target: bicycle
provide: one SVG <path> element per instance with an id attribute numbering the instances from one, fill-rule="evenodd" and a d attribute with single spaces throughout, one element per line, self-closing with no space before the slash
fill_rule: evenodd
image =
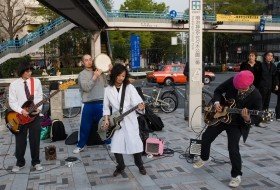
<path id="1" fill-rule="evenodd" d="M 183 97 L 185 100 L 185 94 L 181 92 L 180 91 L 174 84 L 171 85 L 167 87 L 172 88 L 171 90 L 168 90 L 162 93 L 161 98 L 167 97 L 171 97 L 176 100 L 177 103 L 179 103 L 179 95 Z M 207 89 L 210 87 L 203 86 L 202 93 L 202 111 L 203 109 L 210 104 L 213 97 L 212 93 Z M 187 98 L 188 100 L 188 97 Z"/>
<path id="2" fill-rule="evenodd" d="M 141 96 L 144 100 L 148 99 L 150 103 L 151 102 L 152 102 L 150 106 L 151 106 L 154 108 L 160 108 L 163 112 L 168 113 L 170 113 L 176 110 L 178 105 L 178 104 L 174 98 L 170 97 L 165 97 L 161 98 L 162 88 L 159 88 L 159 91 L 157 87 L 158 86 L 157 84 L 153 84 L 153 88 L 154 87 L 151 95 L 146 94 L 142 91 L 141 87 L 138 87 L 136 88 Z"/>

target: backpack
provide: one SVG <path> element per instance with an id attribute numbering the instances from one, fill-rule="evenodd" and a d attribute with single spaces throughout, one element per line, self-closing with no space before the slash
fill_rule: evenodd
<path id="1" fill-rule="evenodd" d="M 153 112 L 147 105 L 145 109 L 145 114 L 144 114 L 147 120 L 149 128 L 154 131 L 161 131 L 163 129 L 164 125 L 160 117 Z"/>
<path id="2" fill-rule="evenodd" d="M 59 120 L 56 119 L 52 121 L 52 123 L 50 135 L 52 141 L 55 142 L 53 141 L 65 140 L 67 138 L 67 134 L 65 132 L 65 128 L 63 122 Z"/>

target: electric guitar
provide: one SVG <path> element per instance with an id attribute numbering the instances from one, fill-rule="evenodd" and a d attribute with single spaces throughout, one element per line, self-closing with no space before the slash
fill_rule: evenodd
<path id="1" fill-rule="evenodd" d="M 121 129 L 121 127 L 120 123 L 123 119 L 126 116 L 138 108 L 138 105 L 136 105 L 122 114 L 121 115 L 119 111 L 114 112 L 113 114 L 109 116 L 109 126 L 107 130 L 105 132 L 103 129 L 103 124 L 105 120 L 105 116 L 102 117 L 99 121 L 98 127 L 98 131 L 97 131 L 100 137 L 103 141 L 109 139 L 113 136 L 115 131 Z M 147 104 L 146 102 L 145 104 Z"/>
<path id="2" fill-rule="evenodd" d="M 229 124 L 231 121 L 231 114 L 241 114 L 242 110 L 243 109 L 235 108 L 236 104 L 234 99 L 226 100 L 225 98 L 225 103 L 224 103 L 222 112 L 216 112 L 215 107 L 214 105 L 211 105 L 204 108 L 205 113 L 204 114 L 204 119 L 206 125 L 211 126 L 217 125 L 222 122 L 223 123 Z M 255 115 L 259 116 L 264 120 L 268 121 L 274 118 L 275 114 L 273 111 L 266 111 L 252 110 L 248 110 L 250 115 Z"/>
<path id="3" fill-rule="evenodd" d="M 9 111 L 6 115 L 5 119 L 7 128 L 14 134 L 18 134 L 20 131 L 20 126 L 23 125 L 27 124 L 33 121 L 35 121 L 34 120 L 38 114 L 34 114 L 39 106 L 46 102 L 60 91 L 65 90 L 69 87 L 76 84 L 76 82 L 72 80 L 71 80 L 59 85 L 59 89 L 54 92 L 47 97 L 42 100 L 35 105 L 34 106 L 33 101 L 27 100 L 22 106 L 22 108 L 26 110 L 29 114 L 28 116 L 24 116 L 24 115 L 13 111 Z"/>

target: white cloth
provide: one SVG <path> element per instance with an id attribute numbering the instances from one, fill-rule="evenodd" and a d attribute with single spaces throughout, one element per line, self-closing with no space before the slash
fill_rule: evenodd
<path id="1" fill-rule="evenodd" d="M 22 78 L 18 78 L 10 84 L 9 89 L 9 105 L 13 111 L 17 112 L 21 114 L 22 110 L 21 106 L 27 101 L 27 98 L 25 92 L 24 85 L 24 81 Z M 41 83 L 39 79 L 35 79 L 34 77 L 34 103 L 35 105 L 42 100 L 42 96 L 43 96 Z M 31 93 L 31 80 L 29 79 L 27 79 L 27 85 L 29 89 L 30 95 Z M 42 110 L 42 105 L 37 108 L 41 110 Z"/>
<path id="2" fill-rule="evenodd" d="M 138 153 L 143 151 L 143 144 L 140 137 L 139 132 L 139 126 L 136 113 L 135 111 L 131 112 L 131 113 L 124 117 L 120 124 L 122 128 L 116 131 L 115 132 L 112 138 L 111 145 L 111 153 L 131 154 Z M 105 92 L 103 106 L 103 115 L 110 115 L 110 110 L 109 106 L 111 106 L 113 113 L 119 110 L 123 85 L 118 92 L 115 86 L 109 86 L 105 88 Z M 129 84 L 126 88 L 123 109 L 123 113 L 128 110 L 142 102 L 143 102 L 137 91 L 133 85 Z"/>

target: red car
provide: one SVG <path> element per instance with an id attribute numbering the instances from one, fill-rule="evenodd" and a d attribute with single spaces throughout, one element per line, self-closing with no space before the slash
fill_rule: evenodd
<path id="1" fill-rule="evenodd" d="M 240 70 L 240 66 L 241 64 L 239 62 L 237 65 L 236 63 L 233 67 L 233 71 L 235 72 L 239 72 Z"/>
<path id="2" fill-rule="evenodd" d="M 185 65 L 183 64 L 174 64 L 170 65 L 165 65 L 160 71 L 156 71 L 148 73 L 146 77 L 148 82 L 157 82 L 155 83 L 170 85 L 171 83 L 175 83 L 184 84 L 187 82 L 187 78 L 183 73 Z M 212 81 L 215 80 L 215 74 L 211 72 L 206 71 L 205 73 L 204 84 L 208 84 Z"/>

